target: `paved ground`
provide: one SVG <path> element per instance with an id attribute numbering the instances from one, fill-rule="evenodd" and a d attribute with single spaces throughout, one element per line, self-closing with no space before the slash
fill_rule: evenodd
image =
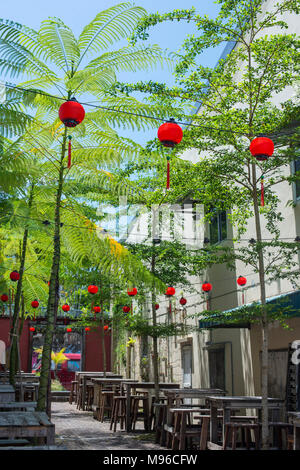
<path id="1" fill-rule="evenodd" d="M 84 412 L 76 409 L 76 406 L 67 402 L 53 402 L 51 420 L 55 425 L 56 441 L 56 445 L 62 445 L 68 450 L 148 450 L 163 449 L 154 442 L 154 434 L 146 434 L 141 431 L 143 426 L 142 422 L 136 424 L 136 432 L 128 434 L 124 431 L 118 431 L 114 433 L 109 429 L 109 420 L 101 423 L 93 418 L 92 412 Z"/>

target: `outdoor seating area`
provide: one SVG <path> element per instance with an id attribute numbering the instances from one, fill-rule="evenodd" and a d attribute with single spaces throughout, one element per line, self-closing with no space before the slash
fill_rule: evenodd
<path id="1" fill-rule="evenodd" d="M 93 411 L 92 417 L 100 423 L 108 422 L 113 433 L 119 431 L 129 433 L 137 433 L 136 424 L 141 423 L 137 432 L 152 433 L 154 441 L 163 448 L 174 450 L 240 450 L 261 449 L 261 425 L 262 397 L 227 396 L 225 391 L 220 389 L 185 389 L 174 383 L 159 383 L 159 402 L 155 402 L 154 389 L 154 383 L 131 380 L 111 373 L 105 376 L 100 372 L 79 372 L 70 392 L 69 403 L 82 411 Z M 269 415 L 269 426 L 271 433 L 270 449 L 287 450 L 293 449 L 293 426 L 296 430 L 300 429 L 299 420 L 299 414 L 295 414 L 293 424 L 285 416 L 285 404 L 283 400 L 269 397 L 268 401 Z M 300 445 L 295 442 L 295 446 Z"/>

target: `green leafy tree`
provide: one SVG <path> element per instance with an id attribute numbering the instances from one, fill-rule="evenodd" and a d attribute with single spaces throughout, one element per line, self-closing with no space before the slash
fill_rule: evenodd
<path id="1" fill-rule="evenodd" d="M 51 18 L 43 22 L 39 31 L 5 20 L 0 21 L 0 37 L 2 48 L 2 71 L 9 75 L 23 76 L 27 79 L 15 91 L 25 106 L 34 111 L 36 117 L 26 132 L 30 132 L 32 145 L 43 154 L 44 168 L 52 178 L 52 200 L 45 211 L 51 216 L 53 231 L 53 249 L 47 310 L 47 326 L 45 332 L 38 403 L 38 410 L 45 410 L 51 358 L 51 349 L 59 298 L 59 276 L 61 260 L 61 237 L 64 230 L 65 239 L 74 261 L 81 261 L 88 256 L 94 256 L 103 269 L 111 269 L 113 262 L 119 265 L 116 275 L 125 277 L 125 271 L 146 276 L 145 271 L 129 258 L 128 253 L 110 239 L 97 237 L 95 224 L 82 214 L 80 222 L 87 229 L 84 236 L 73 229 L 70 222 L 76 220 L 78 226 L 78 215 L 71 204 L 79 183 L 92 187 L 95 192 L 101 187 L 117 191 L 119 186 L 108 169 L 125 159 L 134 157 L 140 148 L 129 139 L 119 137 L 113 127 L 134 128 L 143 128 L 149 125 L 147 118 L 138 118 L 136 114 L 146 115 L 150 112 L 162 117 L 165 110 L 157 106 L 147 106 L 131 98 L 116 99 L 107 91 L 116 79 L 116 74 L 122 70 L 132 71 L 149 68 L 158 62 L 163 63 L 165 59 L 159 47 L 127 47 L 107 52 L 115 43 L 131 34 L 138 20 L 145 15 L 145 10 L 127 3 L 121 3 L 98 14 L 92 22 L 87 25 L 77 39 L 71 30 L 60 19 Z M 57 113 L 63 99 L 69 99 L 75 95 L 79 97 L 88 94 L 101 101 L 103 106 L 86 113 L 84 123 L 72 130 L 73 156 L 71 170 L 66 166 L 68 131 L 58 120 Z M 116 109 L 130 112 L 131 114 L 116 113 Z M 65 229 L 62 229 L 62 214 L 64 214 Z M 75 235 L 71 244 L 67 240 Z M 98 253 L 100 245 L 103 257 Z M 65 195 L 70 197 L 64 200 Z"/>
<path id="2" fill-rule="evenodd" d="M 291 183 L 299 178 L 298 174 L 290 175 L 289 166 L 295 157 L 294 148 L 300 144 L 297 129 L 300 104 L 291 99 L 285 99 L 282 93 L 299 79 L 299 39 L 297 35 L 288 33 L 285 14 L 299 15 L 300 2 L 296 0 L 284 0 L 273 4 L 271 10 L 266 11 L 262 0 L 218 0 L 221 13 L 214 19 L 196 14 L 195 10 L 175 11 L 163 15 L 155 14 L 142 18 L 132 37 L 132 43 L 147 38 L 149 28 L 161 22 L 179 20 L 195 21 L 199 31 L 197 35 L 188 37 L 184 43 L 182 56 L 175 68 L 176 86 L 169 88 L 163 84 L 145 83 L 124 85 L 127 92 L 138 89 L 151 94 L 151 101 L 158 100 L 163 96 L 176 97 L 179 103 L 187 99 L 196 100 L 202 104 L 199 113 L 192 117 L 192 125 L 185 129 L 183 141 L 176 149 L 177 156 L 187 149 L 195 148 L 199 155 L 199 162 L 191 168 L 191 175 L 186 174 L 185 182 L 192 187 L 191 196 L 200 198 L 208 209 L 207 219 L 211 216 L 209 207 L 230 211 L 230 219 L 237 232 L 234 249 L 226 252 L 228 266 L 232 267 L 237 259 L 252 267 L 259 277 L 260 293 L 260 305 L 256 307 L 253 316 L 260 321 L 262 333 L 262 397 L 263 407 L 262 430 L 262 443 L 265 450 L 268 446 L 268 347 L 269 323 L 273 318 L 266 304 L 266 282 L 276 279 L 288 279 L 295 284 L 299 271 L 297 255 L 298 247 L 296 243 L 281 240 L 280 223 L 284 221 L 279 198 L 276 192 L 277 185 Z M 249 151 L 249 144 L 256 137 L 261 135 L 268 136 L 275 141 L 275 154 L 268 161 L 258 162 Z M 213 68 L 200 66 L 198 59 L 202 52 L 213 46 L 217 46 L 225 42 L 233 45 L 232 51 Z M 256 239 L 246 247 L 240 239 L 252 222 L 255 229 Z M 261 193 L 260 182 L 264 178 L 265 206 L 260 204 Z M 267 231 L 269 240 L 264 239 L 263 229 Z M 185 121 L 191 117 L 181 115 Z M 155 148 L 153 143 L 148 149 Z"/>

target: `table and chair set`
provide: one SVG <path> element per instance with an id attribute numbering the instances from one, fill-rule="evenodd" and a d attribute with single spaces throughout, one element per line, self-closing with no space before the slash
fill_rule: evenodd
<path id="1" fill-rule="evenodd" d="M 78 372 L 76 376 L 70 394 L 70 403 L 75 403 L 78 409 L 93 411 L 93 417 L 101 422 L 105 420 L 110 420 L 110 429 L 115 432 L 119 429 L 129 433 L 135 431 L 137 421 L 141 419 L 143 423 L 143 429 L 147 432 L 155 431 L 155 441 L 162 446 L 175 450 L 184 450 L 191 449 L 198 450 L 261 449 L 261 423 L 262 397 L 227 396 L 225 390 L 198 388 L 180 388 L 180 384 L 168 383 L 159 383 L 159 401 L 155 400 L 154 393 L 155 386 L 153 382 L 140 382 L 133 379 L 127 379 L 112 373 L 106 373 L 106 378 L 102 372 Z M 270 449 L 285 449 L 300 448 L 300 412 L 288 421 L 284 409 L 284 400 L 273 398 L 268 398 L 269 420 L 269 426 L 271 437 Z"/>
<path id="2" fill-rule="evenodd" d="M 9 384 L 7 372 L 0 375 L 0 450 L 59 450 L 60 448 L 55 445 L 55 428 L 53 423 L 49 419 L 46 413 L 36 411 L 37 402 L 32 400 L 32 398 L 37 398 L 37 391 L 40 379 L 32 374 L 17 374 L 15 387 Z"/>

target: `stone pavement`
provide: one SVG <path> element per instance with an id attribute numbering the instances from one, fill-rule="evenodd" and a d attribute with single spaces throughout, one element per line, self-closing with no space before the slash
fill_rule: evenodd
<path id="1" fill-rule="evenodd" d="M 62 445 L 67 450 L 147 450 L 164 449 L 154 442 L 154 435 L 145 434 L 141 432 L 143 425 L 142 421 L 137 423 L 135 432 L 128 434 L 124 431 L 118 431 L 114 433 L 109 429 L 110 424 L 107 419 L 103 424 L 94 419 L 92 412 L 76 410 L 76 405 L 65 402 L 53 402 L 52 407 L 51 420 L 55 425 L 56 445 Z"/>

